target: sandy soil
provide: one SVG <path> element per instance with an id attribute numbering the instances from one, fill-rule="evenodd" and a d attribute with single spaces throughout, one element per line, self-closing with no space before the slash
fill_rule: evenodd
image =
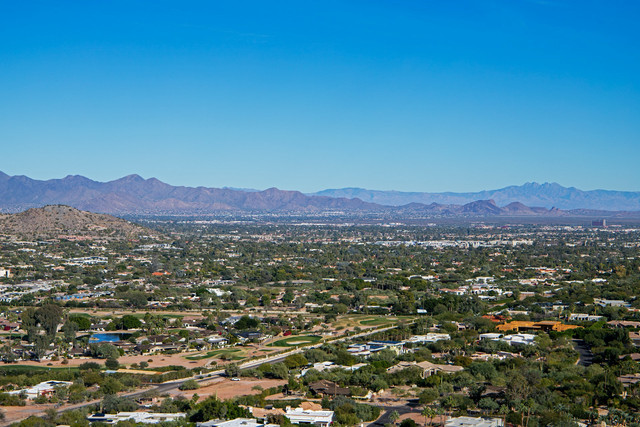
<path id="1" fill-rule="evenodd" d="M 215 358 L 215 357 L 197 360 L 189 360 L 185 358 L 188 356 L 194 356 L 206 354 L 207 350 L 202 352 L 191 352 L 167 355 L 163 354 L 153 355 L 124 355 L 117 360 L 128 369 L 132 363 L 136 363 L 145 362 L 149 363 L 149 368 L 155 368 L 173 365 L 177 365 L 184 366 L 188 368 L 203 367 L 213 362 L 221 366 L 229 363 L 241 361 L 225 361 Z M 54 361 L 18 361 L 16 365 L 24 365 L 46 367 L 71 367 L 78 366 L 87 362 L 92 362 L 104 365 L 105 359 L 83 358 L 68 359 L 68 364 L 62 364 L 62 360 Z M 279 349 L 274 347 L 264 348 L 256 346 L 238 347 L 247 358 L 267 355 L 272 353 Z M 5 365 L 5 363 L 0 362 L 0 365 Z"/>
<path id="2" fill-rule="evenodd" d="M 245 395 L 259 394 L 261 390 L 252 388 L 259 386 L 265 389 L 286 384 L 286 380 L 241 378 L 239 382 L 224 378 L 217 378 L 209 382 L 202 384 L 200 388 L 196 390 L 181 391 L 177 390 L 171 392 L 172 395 L 182 395 L 189 399 L 196 393 L 202 398 L 214 395 L 223 400 Z"/>
<path id="3" fill-rule="evenodd" d="M 413 412 L 401 415 L 396 424 L 400 424 L 403 420 L 407 419 L 411 419 L 415 421 L 418 425 L 425 426 L 425 417 L 418 412 Z M 432 419 L 427 418 L 427 422 L 431 425 L 437 425 L 435 426 L 443 425 L 447 418 L 444 414 L 440 416 L 437 416 Z"/>
<path id="4" fill-rule="evenodd" d="M 187 360 L 182 356 L 191 355 L 194 353 L 183 353 L 185 354 L 163 355 L 147 355 L 123 356 L 118 359 L 121 365 L 128 366 L 133 363 L 139 363 L 143 361 L 148 362 L 150 368 L 161 367 L 171 365 L 180 365 L 189 368 L 204 366 L 210 359 L 197 360 L 193 361 Z M 61 360 L 57 361 L 19 361 L 16 365 L 24 365 L 46 367 L 61 367 L 78 366 L 87 362 L 94 362 L 104 366 L 105 359 L 81 358 L 76 359 L 68 359 L 69 364 L 64 365 Z"/>
<path id="5" fill-rule="evenodd" d="M 56 405 L 52 404 L 44 404 L 36 405 L 29 402 L 28 401 L 27 406 L 3 406 L 1 409 L 5 416 L 5 418 L 2 423 L 7 425 L 16 420 L 19 420 L 41 412 Z"/>

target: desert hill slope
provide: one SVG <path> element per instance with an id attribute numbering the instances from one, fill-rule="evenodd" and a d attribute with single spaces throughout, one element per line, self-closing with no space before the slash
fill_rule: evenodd
<path id="1" fill-rule="evenodd" d="M 153 231 L 119 218 L 108 215 L 82 211 L 68 206 L 60 205 L 50 205 L 40 208 L 31 208 L 26 211 L 14 214 L 0 214 L 0 234 L 36 238 L 51 238 L 63 236 L 70 236 L 104 238 L 113 240 L 117 239 L 136 238 L 140 236 L 158 235 Z"/>

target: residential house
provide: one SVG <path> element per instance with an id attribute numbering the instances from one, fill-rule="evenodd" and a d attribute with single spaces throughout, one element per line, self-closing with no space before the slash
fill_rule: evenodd
<path id="1" fill-rule="evenodd" d="M 186 413 L 162 413 L 140 412 L 120 412 L 116 414 L 112 414 L 96 413 L 87 417 L 87 420 L 91 422 L 100 422 L 108 424 L 116 424 L 123 421 L 131 421 L 135 423 L 150 424 L 156 424 L 168 422 L 174 422 L 186 417 Z"/>
<path id="2" fill-rule="evenodd" d="M 610 300 L 606 299 L 594 298 L 594 304 L 599 305 L 603 307 L 611 306 L 612 307 L 627 307 L 627 308 L 631 306 L 630 304 L 622 300 Z"/>
<path id="3" fill-rule="evenodd" d="M 205 422 L 200 422 L 196 423 L 196 427 L 280 427 L 276 424 L 264 424 L 255 419 L 243 418 L 237 418 L 233 420 L 224 421 L 218 420 L 212 420 Z"/>
<path id="4" fill-rule="evenodd" d="M 315 395 L 322 396 L 335 396 L 339 395 L 346 396 L 350 396 L 351 392 L 348 388 L 339 387 L 336 383 L 326 380 L 322 380 L 309 384 L 309 388 Z"/>
<path id="5" fill-rule="evenodd" d="M 592 315 L 581 313 L 571 313 L 568 318 L 569 321 L 598 321 L 604 319 L 604 316 Z"/>
<path id="6" fill-rule="evenodd" d="M 445 427 L 500 427 L 504 426 L 502 418 L 486 418 L 474 417 L 462 416 L 448 419 L 445 423 Z"/>
<path id="7" fill-rule="evenodd" d="M 607 322 L 607 324 L 612 327 L 631 328 L 640 328 L 640 322 L 636 321 L 635 321 L 614 320 Z"/>
<path id="8" fill-rule="evenodd" d="M 451 374 L 465 370 L 462 366 L 438 364 L 435 364 L 428 361 L 418 362 L 401 362 L 387 369 L 387 373 L 392 373 L 411 368 L 418 368 L 422 370 L 422 377 L 426 378 L 437 373 Z"/>
<path id="9" fill-rule="evenodd" d="M 328 427 L 333 423 L 334 411 L 322 410 L 313 410 L 298 408 L 293 409 L 289 407 L 286 408 L 285 416 L 294 424 L 312 424 L 318 427 Z"/>
<path id="10" fill-rule="evenodd" d="M 17 395 L 24 395 L 28 399 L 34 400 L 38 397 L 42 396 L 49 397 L 55 392 L 56 388 L 63 387 L 68 387 L 73 384 L 72 382 L 62 381 L 56 381 L 52 380 L 50 381 L 45 381 L 26 389 L 17 390 L 9 391 L 8 394 Z"/>
<path id="11" fill-rule="evenodd" d="M 406 341 L 406 343 L 433 343 L 440 340 L 450 340 L 451 338 L 449 334 L 443 333 L 429 333 L 425 335 L 415 335 Z"/>

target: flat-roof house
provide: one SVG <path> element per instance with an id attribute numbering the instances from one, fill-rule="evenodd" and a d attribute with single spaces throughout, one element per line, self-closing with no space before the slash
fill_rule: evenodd
<path id="1" fill-rule="evenodd" d="M 91 422 L 102 422 L 108 424 L 116 424 L 122 421 L 132 421 L 136 423 L 151 424 L 157 424 L 165 422 L 174 422 L 186 417 L 186 413 L 162 413 L 140 412 L 120 412 L 116 414 L 112 414 L 96 413 L 87 417 L 87 420 Z"/>
<path id="2" fill-rule="evenodd" d="M 474 417 L 462 416 L 448 419 L 445 423 L 445 427 L 501 427 L 504 426 L 502 418 L 486 418 Z"/>
<path id="3" fill-rule="evenodd" d="M 73 384 L 72 382 L 62 381 L 56 381 L 53 380 L 49 381 L 45 381 L 26 389 L 17 390 L 9 391 L 8 394 L 16 395 L 20 395 L 24 394 L 27 399 L 35 399 L 40 396 L 49 396 L 53 394 L 58 387 L 68 387 Z"/>
<path id="4" fill-rule="evenodd" d="M 200 422 L 196 423 L 196 427 L 280 427 L 276 424 L 264 424 L 255 419 L 243 418 L 237 418 L 233 420 L 224 421 L 218 420 L 212 420 L 204 422 Z"/>
<path id="5" fill-rule="evenodd" d="M 334 411 L 322 410 L 311 410 L 300 408 L 293 409 L 289 407 L 286 408 L 285 416 L 294 424 L 313 424 L 319 427 L 327 427 L 331 425 L 333 420 Z"/>

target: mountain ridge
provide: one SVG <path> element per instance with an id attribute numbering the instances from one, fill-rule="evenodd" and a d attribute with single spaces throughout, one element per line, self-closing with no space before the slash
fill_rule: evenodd
<path id="1" fill-rule="evenodd" d="M 270 188 L 260 191 L 249 191 L 242 189 L 174 186 L 153 178 L 146 179 L 134 174 L 106 182 L 95 181 L 80 175 L 68 175 L 62 179 L 36 180 L 23 175 L 11 176 L 0 172 L 0 212 L 17 212 L 36 207 L 55 204 L 65 204 L 83 210 L 117 215 L 138 214 L 183 214 L 190 215 L 207 214 L 224 211 L 259 212 L 274 212 L 297 211 L 309 213 L 326 211 L 365 212 L 445 216 L 521 216 L 610 215 L 616 213 L 611 209 L 600 209 L 586 203 L 574 209 L 561 210 L 562 197 L 549 206 L 525 202 L 527 190 L 532 201 L 548 200 L 553 191 L 562 195 L 581 190 L 562 187 L 558 184 L 542 184 L 532 183 L 475 193 L 431 193 L 375 192 L 353 188 L 347 193 L 342 190 L 328 190 L 310 195 L 299 192 Z M 376 197 L 383 197 L 388 193 L 400 195 L 406 203 L 399 204 L 370 202 Z M 522 192 L 522 187 L 526 188 L 524 200 L 512 200 Z M 546 191 L 534 197 L 530 194 L 533 190 L 542 188 Z M 341 191 L 345 197 L 330 197 L 331 191 Z M 439 194 L 442 200 L 427 200 L 431 194 Z M 365 200 L 350 196 L 364 191 Z M 640 193 L 638 193 L 638 208 L 640 212 Z M 415 199 L 417 194 L 419 200 L 410 200 L 407 194 Z M 478 198 L 470 198 L 467 194 Z"/>
<path id="2" fill-rule="evenodd" d="M 527 206 L 538 206 L 550 209 L 554 207 L 567 210 L 576 209 L 589 209 L 613 211 L 640 211 L 640 192 L 608 190 L 581 190 L 575 187 L 564 187 L 557 183 L 543 183 L 529 182 L 519 186 L 514 185 L 494 190 L 486 190 L 475 192 L 412 192 L 373 190 L 351 187 L 339 189 L 328 189 L 308 194 L 335 197 L 356 197 L 366 202 L 394 206 L 400 206 L 412 203 L 466 204 L 478 200 L 495 200 L 497 204 L 505 206 L 513 202 L 519 202 Z"/>

